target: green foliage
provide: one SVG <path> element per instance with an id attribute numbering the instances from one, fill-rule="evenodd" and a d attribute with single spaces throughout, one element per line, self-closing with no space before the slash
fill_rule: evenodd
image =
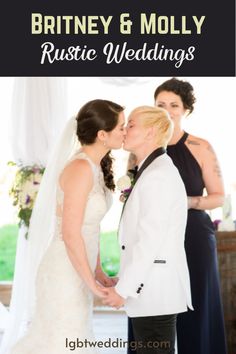
<path id="1" fill-rule="evenodd" d="M 6 225 L 0 228 L 0 281 L 5 280 L 9 281 L 13 280 L 14 269 L 18 229 L 18 225 Z M 119 269 L 119 248 L 117 238 L 117 234 L 114 230 L 110 232 L 102 233 L 100 241 L 100 251 L 102 268 L 108 275 L 112 276 L 116 275 Z"/>
<path id="2" fill-rule="evenodd" d="M 32 212 L 33 211 L 29 208 L 24 208 L 26 209 L 20 209 L 18 213 L 18 217 L 22 220 L 24 220 L 24 222 L 25 226 L 29 227 L 29 223 Z"/>
<path id="3" fill-rule="evenodd" d="M 116 276 L 119 270 L 119 262 L 120 254 L 117 236 L 117 232 L 115 231 L 110 231 L 112 232 L 103 233 L 101 234 L 100 243 L 100 256 L 102 268 L 105 273 L 110 276 Z"/>
<path id="4" fill-rule="evenodd" d="M 17 242 L 18 226 L 16 225 L 6 225 L 0 228 L 0 281 L 3 280 L 7 280 L 9 281 L 13 279 L 14 267 L 15 263 L 16 243 Z"/>

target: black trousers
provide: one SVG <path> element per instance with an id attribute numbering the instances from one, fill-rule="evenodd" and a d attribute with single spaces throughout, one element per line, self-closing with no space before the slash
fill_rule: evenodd
<path id="1" fill-rule="evenodd" d="M 153 316 L 148 317 L 144 317 L 128 318 L 128 339 L 129 345 L 128 350 L 128 354 L 174 354 L 175 352 L 176 323 L 176 317 L 177 317 L 174 313 L 173 315 Z"/>

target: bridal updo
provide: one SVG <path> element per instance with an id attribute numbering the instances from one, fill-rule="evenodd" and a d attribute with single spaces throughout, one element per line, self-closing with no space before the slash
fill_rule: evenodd
<path id="1" fill-rule="evenodd" d="M 96 140 L 98 131 L 103 130 L 107 132 L 111 131 L 116 127 L 118 123 L 119 115 L 124 109 L 123 107 L 113 102 L 106 100 L 97 99 L 88 102 L 81 108 L 76 117 L 77 123 L 77 136 L 79 140 L 82 145 L 88 145 L 93 144 Z M 115 190 L 115 185 L 113 176 L 112 163 L 113 160 L 111 156 L 109 151 L 104 157 L 101 161 L 101 166 L 104 176 L 105 185 L 111 190 Z"/>

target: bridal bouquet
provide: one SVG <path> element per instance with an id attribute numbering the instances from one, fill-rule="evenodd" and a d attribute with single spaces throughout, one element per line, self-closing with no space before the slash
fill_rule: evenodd
<path id="1" fill-rule="evenodd" d="M 29 166 L 19 167 L 16 173 L 14 181 L 9 193 L 13 200 L 13 205 L 17 207 L 18 211 L 19 225 L 20 226 L 24 225 L 27 229 L 29 227 L 30 219 L 32 212 L 35 200 L 39 189 L 39 187 L 45 168 L 37 165 L 32 165 L 34 166 Z M 8 165 L 15 166 L 16 164 L 12 162 Z M 27 239 L 27 232 L 26 237 Z"/>

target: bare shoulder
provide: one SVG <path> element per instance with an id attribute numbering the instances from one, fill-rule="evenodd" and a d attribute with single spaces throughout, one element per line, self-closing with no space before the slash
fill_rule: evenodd
<path id="1" fill-rule="evenodd" d="M 209 144 L 210 143 L 206 140 L 202 138 L 195 136 L 191 134 L 189 134 L 187 138 L 186 143 L 190 146 L 198 146 L 200 148 L 207 148 L 207 147 Z"/>
<path id="2" fill-rule="evenodd" d="M 67 177 L 65 176 L 75 175 L 73 174 L 79 175 L 92 174 L 91 166 L 90 165 L 88 161 L 84 159 L 75 159 L 66 166 L 62 174 L 62 176 Z"/>
<path id="3" fill-rule="evenodd" d="M 62 188 L 66 185 L 71 185 L 80 181 L 87 181 L 89 185 L 90 184 L 92 183 L 92 170 L 90 165 L 88 161 L 84 159 L 75 159 L 67 165 L 61 174 L 59 181 Z"/>
<path id="4" fill-rule="evenodd" d="M 186 143 L 187 146 L 195 158 L 198 162 L 201 168 L 203 167 L 207 160 L 214 158 L 215 159 L 216 158 L 214 150 L 211 144 L 205 139 L 189 134 Z"/>
<path id="5" fill-rule="evenodd" d="M 214 150 L 211 144 L 205 139 L 189 134 L 188 139 L 187 137 L 186 143 L 190 149 L 192 149 L 198 151 L 200 154 L 203 153 L 205 154 L 206 152 L 213 153 L 214 155 Z"/>

